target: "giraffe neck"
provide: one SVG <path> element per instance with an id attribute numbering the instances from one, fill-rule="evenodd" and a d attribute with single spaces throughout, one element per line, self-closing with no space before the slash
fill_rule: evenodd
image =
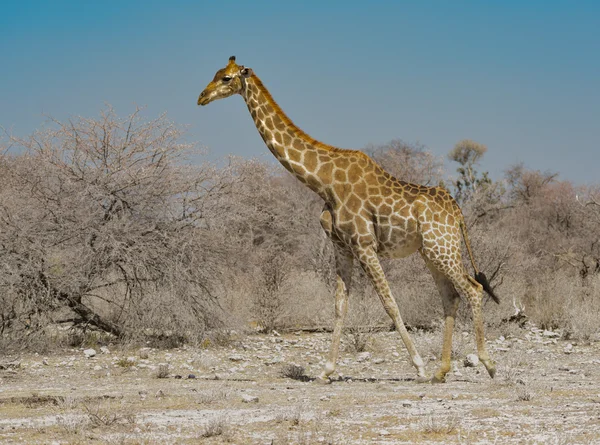
<path id="1" fill-rule="evenodd" d="M 253 75 L 246 80 L 242 94 L 259 133 L 269 149 L 282 165 L 298 179 L 318 194 L 324 199 L 327 199 L 327 189 L 331 182 L 331 177 L 324 177 L 320 168 L 323 162 L 331 159 L 332 151 L 341 151 L 313 139 L 299 128 L 286 116 L 257 76 Z"/>

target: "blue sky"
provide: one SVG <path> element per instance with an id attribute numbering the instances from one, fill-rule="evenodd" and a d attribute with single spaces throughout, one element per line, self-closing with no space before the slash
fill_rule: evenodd
<path id="1" fill-rule="evenodd" d="M 60 120 L 75 116 L 97 116 L 107 102 L 122 116 L 131 113 L 137 105 L 145 107 L 144 115 L 152 119 L 165 111 L 172 120 L 188 127 L 187 139 L 209 148 L 211 159 L 232 154 L 269 160 L 271 156 L 259 137 L 240 96 L 199 108 L 196 104 L 198 94 L 233 54 L 240 64 L 252 67 L 293 121 L 318 140 L 345 148 L 361 148 L 368 144 L 381 144 L 395 138 L 424 144 L 437 155 L 445 155 L 459 139 L 470 138 L 489 146 L 481 167 L 498 179 L 509 166 L 520 161 L 530 168 L 560 172 L 560 177 L 580 184 L 600 182 L 600 1 L 404 2 L 361 2 L 171 1 L 8 1 L 3 2 L 0 18 L 0 125 L 21 136 L 43 126 L 47 114 Z"/>

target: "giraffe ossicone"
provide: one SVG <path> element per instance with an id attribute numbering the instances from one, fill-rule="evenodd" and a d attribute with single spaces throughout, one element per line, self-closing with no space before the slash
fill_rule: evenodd
<path id="1" fill-rule="evenodd" d="M 391 318 L 407 349 L 417 373 L 417 380 L 427 380 L 424 364 L 406 328 L 379 261 L 378 257 L 399 258 L 419 252 L 430 271 L 441 295 L 445 319 L 441 365 L 430 380 L 443 383 L 450 366 L 454 322 L 461 294 L 467 299 L 472 310 L 478 356 L 492 378 L 495 373 L 495 366 L 487 351 L 484 336 L 482 308 L 482 297 L 484 288 L 497 303 L 497 298 L 484 275 L 476 267 L 461 209 L 448 191 L 441 187 L 430 187 L 404 182 L 393 177 L 362 152 L 337 148 L 315 140 L 299 128 L 288 118 L 251 68 L 237 65 L 233 55 L 226 66 L 218 71 L 198 98 L 198 105 L 206 105 L 212 101 L 239 94 L 243 97 L 260 135 L 269 149 L 284 167 L 325 201 L 320 224 L 333 243 L 335 252 L 337 281 L 335 296 L 335 320 L 329 357 L 319 379 L 329 382 L 329 376 L 335 371 L 342 329 L 347 310 L 354 260 L 358 261 L 375 288 L 386 311 Z M 468 274 L 462 261 L 460 243 L 464 240 L 476 278 Z"/>

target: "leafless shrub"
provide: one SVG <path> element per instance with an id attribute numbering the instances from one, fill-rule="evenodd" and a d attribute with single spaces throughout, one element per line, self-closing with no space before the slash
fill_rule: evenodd
<path id="1" fill-rule="evenodd" d="M 201 437 L 206 438 L 212 437 L 221 436 L 227 433 L 229 426 L 228 422 L 227 422 L 226 418 L 222 417 L 215 417 L 208 421 L 202 433 L 201 432 Z"/>
<path id="2" fill-rule="evenodd" d="M 229 389 L 226 386 L 222 385 L 221 386 L 210 388 L 205 390 L 199 391 L 196 396 L 196 402 L 203 405 L 209 404 L 213 404 L 217 402 L 225 400 L 229 398 L 231 393 Z"/>
<path id="3" fill-rule="evenodd" d="M 442 416 L 436 413 L 430 413 L 422 418 L 419 424 L 421 431 L 426 434 L 441 434 L 443 435 L 455 433 L 460 427 L 461 423 L 459 417 L 455 415 L 449 416 Z"/>
<path id="4" fill-rule="evenodd" d="M 280 375 L 285 378 L 289 378 L 295 380 L 303 381 L 307 381 L 308 377 L 305 375 L 305 371 L 304 367 L 298 365 L 292 364 L 285 364 L 280 371 Z"/>
<path id="5" fill-rule="evenodd" d="M 2 157 L 3 182 L 0 192 L 0 243 L 1 269 L 0 332 L 42 329 L 50 321 L 70 321 L 80 325 L 91 325 L 117 336 L 139 333 L 142 327 L 166 330 L 170 328 L 200 332 L 215 319 L 214 279 L 224 253 L 218 233 L 208 237 L 206 223 L 234 179 L 231 170 L 219 170 L 208 164 L 191 167 L 182 163 L 192 146 L 181 142 L 181 130 L 163 117 L 150 122 L 142 122 L 138 112 L 125 119 L 119 119 L 110 108 L 98 119 L 78 118 L 67 123 L 55 122 L 55 129 L 35 133 L 29 138 L 12 140 L 25 154 Z"/>
<path id="6" fill-rule="evenodd" d="M 418 143 L 414 144 L 410 144 L 398 139 L 395 139 L 387 143 L 379 146 L 370 145 L 365 148 L 365 152 L 368 154 L 389 173 L 398 179 L 409 182 L 435 186 L 441 182 L 443 177 L 443 160 L 435 156 L 422 145 Z"/>
<path id="7" fill-rule="evenodd" d="M 155 373 L 155 377 L 159 379 L 163 379 L 168 377 L 169 375 L 169 365 L 165 363 L 160 363 L 162 364 L 159 364 L 157 369 Z"/>
<path id="8" fill-rule="evenodd" d="M 523 402 L 531 401 L 534 397 L 534 395 L 530 388 L 526 387 L 528 386 L 522 386 L 518 391 L 516 400 L 519 401 L 525 401 Z"/>
<path id="9" fill-rule="evenodd" d="M 296 426 L 300 425 L 302 418 L 302 414 L 304 410 L 301 404 L 293 407 L 288 407 L 280 411 L 277 415 L 275 419 L 276 423 L 290 422 L 291 426 Z"/>
<path id="10" fill-rule="evenodd" d="M 136 424 L 136 416 L 130 409 L 120 404 L 116 404 L 112 402 L 103 402 L 92 405 L 87 403 L 83 403 L 83 408 L 89 420 L 92 427 L 103 427 L 118 424 Z"/>

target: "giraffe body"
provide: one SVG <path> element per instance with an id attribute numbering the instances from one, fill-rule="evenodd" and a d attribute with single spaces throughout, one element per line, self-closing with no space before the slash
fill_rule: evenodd
<path id="1" fill-rule="evenodd" d="M 440 187 L 429 187 L 403 182 L 391 176 L 363 152 L 340 149 L 315 140 L 301 130 L 286 116 L 257 76 L 248 68 L 237 65 L 233 56 L 226 67 L 219 70 L 198 99 L 199 106 L 238 93 L 243 97 L 260 135 L 269 149 L 283 166 L 324 200 L 325 204 L 321 217 L 321 225 L 333 243 L 335 252 L 337 280 L 334 329 L 330 354 L 320 379 L 326 382 L 335 369 L 343 324 L 346 314 L 354 261 L 357 260 L 371 281 L 386 311 L 393 321 L 410 355 L 419 380 L 426 380 L 424 364 L 404 324 L 377 257 L 400 258 L 419 252 L 431 272 L 442 298 L 445 320 L 442 364 L 432 381 L 443 381 L 449 369 L 454 321 L 461 294 L 468 300 L 472 309 L 479 358 L 493 378 L 496 369 L 485 348 L 481 309 L 483 284 L 497 302 L 484 275 L 478 272 L 473 259 L 460 208 L 448 191 Z M 483 277 L 482 285 L 466 272 L 461 256 L 461 241 L 464 238 L 477 277 Z"/>

